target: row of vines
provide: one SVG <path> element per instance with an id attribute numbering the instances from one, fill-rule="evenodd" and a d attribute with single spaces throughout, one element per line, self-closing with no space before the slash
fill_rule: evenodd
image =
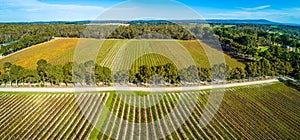
<path id="1" fill-rule="evenodd" d="M 214 116 L 211 121 L 199 118 L 203 117 L 204 108 L 210 115 L 214 114 L 208 100 L 210 94 L 219 94 L 208 91 L 173 92 L 158 94 L 132 94 L 125 92 L 70 94 L 34 94 L 26 93 L 6 94 L 4 93 L 0 94 L 0 139 L 106 139 L 110 138 L 115 139 L 137 139 L 141 140 L 160 139 L 237 139 L 241 138 L 254 139 L 297 139 L 300 135 L 299 125 L 300 119 L 300 95 L 298 91 L 281 84 L 256 85 L 255 86 L 230 88 L 225 90 L 225 95 L 218 111 Z M 205 127 L 201 127 L 198 123 L 204 123 L 208 122 Z M 191 102 L 195 99 L 196 103 L 191 106 Z"/>

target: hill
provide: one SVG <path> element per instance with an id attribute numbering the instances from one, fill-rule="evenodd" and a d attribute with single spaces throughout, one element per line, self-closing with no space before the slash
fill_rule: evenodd
<path id="1" fill-rule="evenodd" d="M 209 62 L 206 55 L 205 50 L 211 54 L 218 54 L 222 55 L 222 53 L 214 49 L 203 43 L 200 43 L 196 41 L 184 41 L 180 40 L 176 41 L 164 40 L 103 40 L 89 39 L 67 38 L 59 38 L 49 42 L 36 45 L 8 56 L 0 59 L 0 68 L 5 62 L 9 62 L 31 69 L 36 69 L 36 63 L 39 59 L 43 59 L 47 60 L 50 64 L 64 64 L 73 61 L 76 46 L 79 48 L 80 52 L 76 52 L 78 58 L 79 57 L 88 58 L 92 56 L 92 54 L 97 55 L 97 61 L 98 63 L 111 68 L 113 63 L 112 63 L 116 56 L 122 53 L 123 57 L 128 59 L 121 59 L 117 62 L 120 64 L 128 63 L 129 59 L 135 58 L 134 63 L 142 64 L 155 65 L 164 64 L 171 61 L 182 61 L 183 64 L 185 60 L 178 58 L 185 49 L 190 53 L 196 64 L 202 67 L 209 68 Z M 244 67 L 244 65 L 236 60 L 226 55 L 225 56 L 226 62 L 229 66 L 234 67 Z M 161 55 L 156 54 L 158 49 L 167 53 L 171 54 L 171 57 L 166 58 Z M 141 57 L 139 56 L 144 53 L 148 54 Z"/>
<path id="2" fill-rule="evenodd" d="M 165 23 L 166 22 L 172 22 L 197 23 L 208 23 L 235 24 L 256 24 L 275 25 L 282 25 L 299 26 L 299 24 L 287 23 L 283 23 L 275 22 L 264 19 L 205 19 L 207 20 L 201 19 L 181 20 L 163 20 L 149 19 L 147 20 L 135 20 L 131 21 L 127 20 L 93 20 L 73 21 L 55 21 L 35 22 L 3 22 L 1 23 L 18 24 L 91 24 L 89 23 L 97 24 L 116 23 L 126 24 L 128 23 L 147 22 L 153 22 L 157 23 L 161 22 Z"/>

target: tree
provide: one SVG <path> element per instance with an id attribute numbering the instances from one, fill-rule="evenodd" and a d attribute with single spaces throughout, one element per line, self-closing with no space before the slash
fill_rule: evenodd
<path id="1" fill-rule="evenodd" d="M 63 81 L 67 87 L 68 85 L 68 83 L 72 83 L 75 84 L 72 79 L 73 79 L 73 72 L 72 68 L 73 64 L 72 62 L 70 62 L 66 63 L 63 67 Z"/>
<path id="2" fill-rule="evenodd" d="M 3 68 L 5 73 L 9 72 L 10 69 L 12 65 L 10 62 L 6 62 L 3 64 Z"/>
<path id="3" fill-rule="evenodd" d="M 212 77 L 211 71 L 207 68 L 199 68 L 198 66 L 198 74 L 201 81 L 210 81 L 211 79 L 211 75 Z"/>
<path id="4" fill-rule="evenodd" d="M 60 65 L 50 65 L 49 63 L 47 70 L 47 75 L 49 75 L 48 78 L 52 86 L 53 84 L 58 85 L 60 86 L 60 84 L 63 80 L 63 67 Z"/>
<path id="5" fill-rule="evenodd" d="M 1 80 L 4 84 L 5 87 L 7 84 L 7 82 L 11 81 L 10 80 L 8 74 L 4 73 L 2 74 L 1 75 Z"/>
<path id="6" fill-rule="evenodd" d="M 46 81 L 50 82 L 50 83 L 52 87 L 55 81 L 55 77 L 56 71 L 55 70 L 55 66 L 54 66 L 50 64 L 46 64 L 45 71 L 46 75 L 45 73 L 46 77 Z"/>
<path id="7" fill-rule="evenodd" d="M 42 83 L 44 86 L 45 82 L 45 81 L 47 77 L 46 68 L 47 70 L 47 61 L 43 59 L 39 59 L 41 60 L 38 60 L 37 65 L 38 65 L 37 68 L 38 76 L 39 74 L 41 81 L 42 79 Z"/>
<path id="8" fill-rule="evenodd" d="M 262 66 L 261 71 L 263 76 L 267 76 L 271 75 L 271 65 L 267 59 L 263 59 L 261 62 L 261 68 Z"/>
<path id="9" fill-rule="evenodd" d="M 165 71 L 165 78 L 164 76 L 165 81 L 166 81 L 171 84 L 175 83 L 176 82 L 179 75 L 177 70 L 176 66 L 170 63 L 166 63 L 168 64 L 164 65 Z"/>
<path id="10" fill-rule="evenodd" d="M 85 66 L 82 64 L 73 63 L 73 67 L 74 71 L 73 70 L 74 75 L 74 79 L 76 83 L 80 83 L 81 86 L 83 86 L 83 84 L 85 81 Z"/>
<path id="11" fill-rule="evenodd" d="M 110 85 L 111 79 L 111 73 L 112 73 L 110 69 L 106 67 L 103 67 L 103 75 L 104 75 L 103 79 L 106 85 Z"/>
<path id="12" fill-rule="evenodd" d="M 145 65 L 143 65 L 139 67 L 138 74 L 136 75 L 138 75 L 137 79 L 140 81 L 144 83 L 148 83 L 152 72 L 151 73 L 151 68 L 150 70 L 149 66 Z"/>
<path id="13" fill-rule="evenodd" d="M 114 83 L 124 84 L 128 84 L 127 83 L 129 80 L 128 72 L 126 71 L 119 71 L 115 73 L 114 72 L 113 79 Z"/>
<path id="14" fill-rule="evenodd" d="M 185 69 L 180 70 L 180 80 L 184 82 L 198 82 L 199 77 L 198 76 L 198 70 L 196 66 L 190 66 L 187 68 L 183 68 Z"/>
<path id="15" fill-rule="evenodd" d="M 63 81 L 63 66 L 61 65 L 57 65 L 55 66 L 56 72 L 56 76 L 55 74 L 56 80 L 56 85 L 57 83 L 60 87 L 60 83 Z"/>
<path id="16" fill-rule="evenodd" d="M 129 70 L 129 82 L 135 84 L 139 83 L 138 82 L 138 81 L 134 72 L 132 71 L 134 70 Z"/>
<path id="17" fill-rule="evenodd" d="M 24 72 L 25 69 L 23 67 L 15 65 L 12 65 L 10 70 L 11 82 L 12 80 L 11 85 L 12 87 L 12 82 L 14 81 L 16 82 L 16 86 L 18 87 L 19 81 L 22 80 Z"/>
<path id="18" fill-rule="evenodd" d="M 6 87 L 6 83 L 9 81 L 10 81 L 12 85 L 12 82 L 10 78 L 10 71 L 12 64 L 9 62 L 5 62 L 3 65 L 4 73 L 3 77 L 3 81 L 4 81 Z"/>
<path id="19" fill-rule="evenodd" d="M 284 72 L 283 70 L 284 74 L 285 75 L 286 75 L 290 74 L 293 70 L 293 68 L 290 62 L 285 62 L 284 65 Z"/>
<path id="20" fill-rule="evenodd" d="M 245 79 L 246 77 L 246 73 L 244 68 L 237 67 L 238 72 L 239 70 L 240 75 L 239 79 Z"/>
<path id="21" fill-rule="evenodd" d="M 100 86 L 99 85 L 100 82 L 104 82 L 104 78 L 103 67 L 97 64 L 96 63 L 95 70 L 95 81 L 96 85 Z"/>
<path id="22" fill-rule="evenodd" d="M 230 79 L 234 78 L 233 75 L 234 77 L 235 69 L 230 68 L 232 67 L 227 66 L 226 77 L 226 79 Z"/>
<path id="23" fill-rule="evenodd" d="M 1 71 L 0 72 L 0 85 L 2 85 L 3 81 L 3 76 L 1 75 L 3 75 Z"/>
<path id="24" fill-rule="evenodd" d="M 161 75 L 159 76 L 165 77 L 166 75 L 165 69 L 163 65 L 159 66 L 156 66 L 156 74 Z"/>
<path id="25" fill-rule="evenodd" d="M 35 83 L 38 82 L 39 78 L 39 76 L 37 72 L 38 71 L 32 70 L 25 70 L 26 72 L 24 73 L 26 73 L 24 77 L 26 77 L 24 79 L 26 83 L 28 83 L 31 88 L 31 83 Z"/>
<path id="26" fill-rule="evenodd" d="M 248 78 L 252 77 L 250 78 L 257 77 L 257 70 L 256 63 L 255 62 L 251 62 L 246 64 L 246 68 L 245 69 L 248 77 L 250 77 Z"/>
<path id="27" fill-rule="evenodd" d="M 91 85 L 91 84 L 95 83 L 95 79 L 93 78 L 95 78 L 94 73 L 95 75 L 95 65 L 94 61 L 90 60 L 92 61 L 88 61 L 84 63 L 85 71 L 85 82 L 87 85 Z"/>
<path id="28" fill-rule="evenodd" d="M 217 64 L 213 65 L 213 67 L 211 68 L 212 74 L 212 78 L 213 76 L 214 80 L 221 80 L 226 79 L 227 69 L 226 65 L 223 63 L 221 64 Z"/>

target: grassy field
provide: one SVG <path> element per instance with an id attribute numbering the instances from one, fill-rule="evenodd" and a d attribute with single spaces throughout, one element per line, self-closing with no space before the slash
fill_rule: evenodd
<path id="1" fill-rule="evenodd" d="M 160 40 L 107 40 L 85 39 L 60 38 L 55 40 L 32 47 L 1 59 L 0 60 L 0 66 L 1 68 L 4 62 L 10 62 L 27 68 L 34 69 L 37 67 L 36 62 L 40 59 L 44 59 L 53 64 L 64 64 L 71 61 L 74 61 L 74 55 L 76 55 L 76 62 L 90 59 L 97 55 L 97 61 L 98 63 L 111 68 L 115 66 L 115 69 L 126 69 L 135 65 L 149 64 L 150 66 L 164 64 L 169 62 L 173 62 L 180 68 L 193 63 L 193 60 L 199 66 L 208 68 L 210 64 L 208 60 L 208 55 L 222 55 L 222 53 L 206 45 L 206 44 L 195 41 L 182 41 Z M 243 67 L 245 65 L 226 55 L 225 56 L 226 63 L 232 67 L 240 66 Z M 215 57 L 216 61 L 222 57 Z M 75 49 L 77 45 L 77 49 Z"/>
<path id="2" fill-rule="evenodd" d="M 226 89 L 224 98 L 217 113 L 212 120 L 206 127 L 202 128 L 198 126 L 199 119 L 203 112 L 204 107 L 210 94 L 208 91 L 202 91 L 156 94 L 139 94 L 139 96 L 110 92 L 78 94 L 50 94 L 36 93 L 32 94 L 8 93 L 0 93 L 0 139 L 98 139 L 105 139 L 109 137 L 120 139 L 137 139 L 156 138 L 166 134 L 168 139 L 184 139 L 184 138 L 197 139 L 296 139 L 300 137 L 300 111 L 300 92 L 281 83 L 272 83 L 265 85 L 256 85 L 230 88 Z M 182 108 L 174 109 L 181 99 L 188 101 L 193 98 L 198 100 L 194 109 Z M 168 135 L 168 131 L 174 127 L 183 117 L 189 118 L 183 122 L 180 128 Z M 153 122 L 165 118 L 154 126 L 133 125 L 133 123 L 140 124 Z M 128 121 L 123 124 L 108 113 L 113 111 L 113 115 Z M 168 118 L 169 114 L 174 111 L 177 115 L 173 118 Z M 146 107 L 154 102 L 158 103 L 150 107 Z M 188 104 L 187 102 L 179 102 L 184 106 Z M 94 128 L 95 124 L 101 130 Z M 187 113 L 192 115 L 187 117 Z"/>

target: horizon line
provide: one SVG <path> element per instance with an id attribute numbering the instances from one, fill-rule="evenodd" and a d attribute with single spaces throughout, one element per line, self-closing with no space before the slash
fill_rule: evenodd
<path id="1" fill-rule="evenodd" d="M 237 19 L 215 18 L 209 18 L 205 19 L 131 19 L 133 20 L 127 19 L 112 19 L 94 20 L 89 19 L 83 20 L 45 20 L 27 21 L 0 21 L 0 24 L 16 24 L 21 23 L 19 24 L 42 23 L 61 23 L 84 22 L 108 22 L 106 21 L 115 22 L 123 22 L 142 21 L 204 21 L 202 22 L 209 21 L 242 21 L 262 21 L 267 22 L 270 24 L 287 25 L 296 26 L 300 26 L 300 24 L 296 23 L 290 23 L 278 22 L 266 19 Z M 254 23 L 241 23 L 244 24 L 256 24 Z M 258 24 L 263 24 L 261 23 L 255 23 Z"/>

